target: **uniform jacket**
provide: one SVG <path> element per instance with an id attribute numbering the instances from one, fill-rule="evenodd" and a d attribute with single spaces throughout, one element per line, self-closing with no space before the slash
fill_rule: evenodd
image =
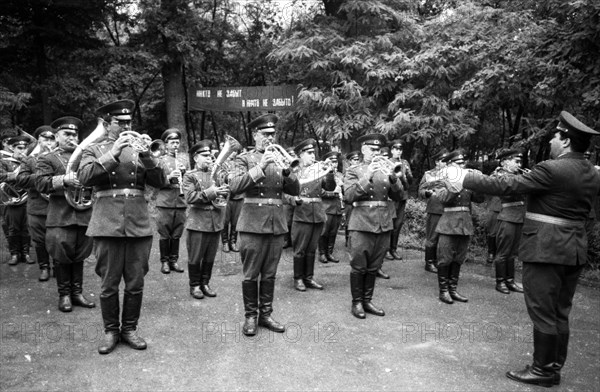
<path id="1" fill-rule="evenodd" d="M 83 151 L 82 159 L 78 172 L 78 177 L 81 183 L 86 186 L 93 186 L 95 191 L 106 190 L 133 189 L 144 190 L 146 185 L 161 188 L 166 182 L 166 176 L 156 160 L 149 156 L 141 158 L 130 147 L 124 148 L 117 161 L 110 152 L 115 141 L 108 141 L 92 145 Z M 86 234 L 90 236 L 129 237 L 144 237 L 153 235 L 152 225 L 150 221 L 147 203 L 143 196 L 128 197 L 122 196 L 102 197 L 95 201 L 89 227 Z"/>
<path id="2" fill-rule="evenodd" d="M 389 177 L 377 171 L 370 181 L 367 177 L 368 164 L 365 163 L 351 167 L 347 170 L 344 181 L 345 199 L 350 204 L 363 201 L 368 202 L 376 201 L 385 203 L 379 206 L 363 206 L 353 207 L 352 212 L 348 226 L 348 230 L 378 233 L 389 231 L 393 229 L 393 219 L 395 216 L 395 209 L 390 207 L 390 200 L 397 201 L 403 197 L 403 189 L 400 181 L 396 180 L 391 184 Z"/>
<path id="3" fill-rule="evenodd" d="M 158 191 L 156 197 L 156 206 L 164 208 L 179 208 L 183 209 L 187 207 L 182 193 L 181 192 L 181 187 L 178 179 L 171 179 L 162 187 Z M 177 159 L 174 155 L 165 154 L 159 158 L 159 165 L 163 170 L 165 174 L 165 177 L 181 165 L 185 166 L 186 171 L 189 169 L 189 163 L 184 154 L 178 154 Z"/>
<path id="4" fill-rule="evenodd" d="M 335 215 L 342 216 L 343 189 L 343 177 L 342 173 L 336 171 L 334 175 L 335 182 L 336 186 L 335 186 L 334 190 L 322 190 L 321 195 L 323 202 L 323 206 L 324 210 L 327 215 Z"/>
<path id="5" fill-rule="evenodd" d="M 519 251 L 519 260 L 526 262 L 534 262 L 567 265 L 578 265 L 585 264 L 587 260 L 587 236 L 583 225 L 600 190 L 600 176 L 592 164 L 585 160 L 582 153 L 571 152 L 562 155 L 556 159 L 545 161 L 537 165 L 528 173 L 516 176 L 495 178 L 474 173 L 466 176 L 463 186 L 470 189 L 498 195 L 523 194 L 527 196 L 527 212 L 541 214 L 573 221 L 573 225 L 567 226 L 533 220 L 526 218 L 522 230 Z"/>
<path id="6" fill-rule="evenodd" d="M 213 206 L 212 201 L 217 198 L 217 193 L 208 189 L 214 184 L 209 171 L 193 170 L 185 173 L 183 177 L 184 196 L 186 202 L 189 206 L 186 227 L 189 230 L 205 232 L 220 232 L 223 228 L 226 208 L 218 208 Z"/>
<path id="7" fill-rule="evenodd" d="M 282 200 L 283 192 L 293 196 L 298 196 L 300 192 L 298 179 L 293 173 L 288 176 L 284 176 L 281 169 L 270 163 L 264 172 L 259 165 L 263 153 L 255 150 L 254 151 L 238 155 L 234 162 L 234 169 L 229 175 L 230 190 L 234 194 L 245 193 L 245 198 L 260 198 Z M 237 226 L 237 231 L 244 232 L 280 235 L 288 232 L 287 224 L 282 204 L 265 204 L 243 203 Z"/>
<path id="8" fill-rule="evenodd" d="M 293 221 L 312 223 L 321 223 L 326 221 L 326 215 L 322 200 L 318 202 L 307 202 L 305 201 L 294 209 Z M 321 199 L 323 191 L 334 191 L 336 186 L 334 174 L 331 172 L 323 178 L 305 183 L 300 185 L 300 198 Z M 298 181 L 308 181 L 316 176 L 315 169 L 316 165 L 307 168 L 303 168 L 298 172 Z"/>
<path id="9" fill-rule="evenodd" d="M 523 223 L 526 210 L 525 201 L 525 196 L 521 194 L 512 194 L 508 195 L 504 195 L 500 197 L 493 197 L 500 200 L 500 211 L 497 218 L 500 221 L 505 221 L 518 224 Z M 490 175 L 495 178 L 515 176 L 515 174 L 508 172 L 501 168 Z M 516 203 L 517 204 L 522 203 L 522 205 L 507 205 Z"/>
<path id="10" fill-rule="evenodd" d="M 436 228 L 437 233 L 448 235 L 464 235 L 469 236 L 474 234 L 474 228 L 471 213 L 471 202 L 484 202 L 483 195 L 476 194 L 468 189 L 464 189 L 459 192 L 455 192 L 441 187 L 436 193 L 445 208 L 462 207 L 468 208 L 468 211 L 444 211 L 440 219 Z"/>
<path id="11" fill-rule="evenodd" d="M 427 200 L 426 209 L 425 213 L 432 214 L 443 215 L 443 205 L 435 193 L 435 189 L 431 189 L 426 187 L 429 181 L 437 177 L 440 170 L 434 169 L 425 172 L 420 182 L 418 190 L 418 196 L 422 198 Z M 425 194 L 428 190 L 433 192 L 429 197 Z"/>
<path id="12" fill-rule="evenodd" d="M 50 194 L 46 223 L 46 227 L 64 227 L 73 225 L 84 226 L 88 226 L 91 215 L 91 209 L 80 211 L 76 210 L 68 204 L 65 198 L 65 186 L 63 180 L 66 173 L 66 167 L 72 153 L 59 148 L 54 152 L 39 157 L 37 176 L 34 183 L 39 193 L 43 193 Z"/>
<path id="13" fill-rule="evenodd" d="M 36 170 L 38 157 L 32 156 L 27 156 L 22 163 L 17 178 L 17 187 L 23 188 L 28 190 L 27 209 L 27 214 L 42 216 L 46 216 L 49 202 L 38 192 L 35 186 L 36 180 L 40 173 Z"/>

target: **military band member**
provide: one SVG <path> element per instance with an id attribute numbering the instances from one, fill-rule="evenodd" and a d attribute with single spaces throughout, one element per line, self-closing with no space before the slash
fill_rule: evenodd
<path id="1" fill-rule="evenodd" d="M 362 160 L 362 156 L 360 151 L 353 151 L 345 155 L 346 160 L 346 164 L 344 170 L 344 178 L 347 170 L 360 164 Z M 346 198 L 344 196 L 344 215 L 345 225 L 344 229 L 345 239 L 345 247 L 348 247 L 349 243 L 349 236 L 348 223 L 350 220 L 352 209 L 352 203 L 347 202 Z"/>
<path id="2" fill-rule="evenodd" d="M 238 236 L 237 229 L 237 224 L 241 210 L 244 195 L 242 194 L 231 195 L 226 207 L 224 225 L 223 229 L 221 233 L 222 248 L 224 252 L 239 252 L 237 245 L 237 240 Z M 233 168 L 233 162 L 238 152 L 233 152 L 224 164 L 225 171 L 230 172 Z"/>
<path id="3" fill-rule="evenodd" d="M 501 205 L 501 201 L 499 197 L 495 196 L 491 196 L 491 197 L 488 201 L 486 209 L 490 212 L 486 223 L 487 241 L 487 245 L 488 255 L 486 261 L 489 264 L 493 263 L 496 256 L 497 250 L 497 245 L 496 240 L 498 229 L 498 215 L 502 209 Z"/>
<path id="4" fill-rule="evenodd" d="M 337 233 L 342 219 L 343 203 L 343 174 L 337 171 L 340 153 L 335 151 L 331 151 L 322 157 L 323 162 L 329 161 L 334 168 L 334 178 L 336 185 L 333 191 L 322 190 L 322 199 L 324 210 L 327 216 L 323 232 L 319 240 L 319 261 L 323 263 L 337 263 L 340 261 L 334 258 L 333 255 Z"/>
<path id="5" fill-rule="evenodd" d="M 256 118 L 248 126 L 252 133 L 256 147 L 254 151 L 236 157 L 234 169 L 230 176 L 230 187 L 233 194 L 246 192 L 238 223 L 240 240 L 240 249 L 243 266 L 243 280 L 242 285 L 245 313 L 245 320 L 243 331 L 244 335 L 255 335 L 257 331 L 257 323 L 275 332 L 285 332 L 285 327 L 272 318 L 274 291 L 277 268 L 282 251 L 284 235 L 287 231 L 287 223 L 283 214 L 282 201 L 283 192 L 293 196 L 299 195 L 299 181 L 289 168 L 283 168 L 276 162 L 280 161 L 274 152 L 264 149 L 274 141 L 277 116 L 269 114 Z"/>
<path id="6" fill-rule="evenodd" d="M 387 259 L 391 259 L 402 260 L 402 256 L 397 251 L 399 237 L 401 229 L 405 219 L 405 211 L 408 198 L 408 187 L 413 183 L 413 177 L 409 162 L 402 158 L 403 146 L 403 142 L 399 139 L 392 141 L 390 150 L 392 155 L 391 160 L 395 163 L 400 163 L 403 176 L 400 178 L 405 191 L 400 201 L 394 203 L 396 210 L 396 218 L 394 218 L 394 228 L 391 235 L 389 252 L 385 255 Z"/>
<path id="7" fill-rule="evenodd" d="M 206 297 L 215 297 L 216 293 L 209 286 L 215 258 L 217 252 L 220 232 L 224 227 L 225 207 L 217 207 L 212 203 L 218 196 L 227 197 L 229 193 L 228 185 L 217 186 L 211 177 L 211 172 L 213 157 L 210 147 L 211 140 L 203 140 L 194 145 L 190 150 L 190 154 L 195 163 L 195 169 L 184 174 L 183 181 L 185 200 L 190 207 L 186 225 L 187 233 L 188 267 L 190 291 L 190 295 L 198 300 Z"/>
<path id="8" fill-rule="evenodd" d="M 436 232 L 437 225 L 443 213 L 444 209 L 443 205 L 437 196 L 434 189 L 428 189 L 427 184 L 440 177 L 440 170 L 446 166 L 446 158 L 449 152 L 443 151 L 434 156 L 435 168 L 424 173 L 419 185 L 418 196 L 426 200 L 426 222 L 425 233 L 426 237 L 425 244 L 425 270 L 437 274 L 437 248 L 440 234 Z"/>
<path id="9" fill-rule="evenodd" d="M 83 126 L 83 122 L 78 118 L 67 116 L 55 120 L 51 125 L 56 131 L 55 135 L 59 148 L 54 152 L 39 156 L 37 177 L 35 185 L 39 193 L 50 194 L 46 222 L 46 244 L 49 254 L 55 262 L 55 274 L 57 282 L 59 297 L 59 310 L 63 312 L 71 312 L 73 306 L 79 306 L 87 308 L 94 308 L 95 304 L 83 296 L 83 277 L 84 261 L 92 252 L 92 239 L 85 234 L 91 215 L 91 210 L 78 210 L 68 203 L 65 193 L 81 185 L 75 172 L 66 172 L 67 165 L 78 143 L 78 135 Z"/>
<path id="10" fill-rule="evenodd" d="M 501 209 L 497 217 L 498 222 L 496 238 L 496 252 L 495 261 L 496 284 L 495 289 L 501 293 L 508 294 L 512 291 L 522 293 L 524 289 L 514 281 L 515 271 L 515 259 L 517 255 L 520 237 L 525 215 L 525 196 L 517 194 L 501 196 Z M 498 153 L 497 159 L 500 161 L 501 166 L 493 172 L 492 177 L 508 177 L 518 175 L 521 168 L 522 153 L 518 150 L 514 149 L 508 149 Z"/>
<path id="11" fill-rule="evenodd" d="M 354 316 L 361 319 L 365 318 L 365 312 L 381 316 L 385 315 L 384 310 L 375 306 L 372 301 L 377 272 L 381 267 L 385 253 L 389 249 L 390 235 L 393 228 L 392 213 L 389 207 L 389 199 L 399 200 L 403 191 L 401 183 L 396 176 L 393 171 L 380 167 L 372 161 L 379 155 L 380 148 L 384 146 L 386 141 L 384 136 L 380 134 L 369 134 L 359 138 L 363 160 L 362 164 L 349 168 L 345 174 L 344 185 L 346 201 L 354 206 L 348 225 L 350 236 L 350 283 L 352 298 L 352 307 L 351 311 Z"/>
<path id="12" fill-rule="evenodd" d="M 171 128 L 164 131 L 161 138 L 165 144 L 166 152 L 160 158 L 160 166 L 164 170 L 168 183 L 159 190 L 156 197 L 157 216 L 156 223 L 159 236 L 159 245 L 161 268 L 162 274 L 168 274 L 172 271 L 181 273 L 185 270 L 178 265 L 180 242 L 186 219 L 186 205 L 182 190 L 182 176 L 189 167 L 186 157 L 178 153 L 181 139 L 181 132 L 175 128 Z"/>
<path id="13" fill-rule="evenodd" d="M 287 223 L 288 231 L 284 236 L 284 243 L 283 248 L 285 249 L 291 247 L 292 245 L 291 233 L 293 220 L 294 210 L 296 205 L 302 203 L 298 196 L 294 196 L 288 195 L 284 193 L 283 198 L 283 208 Z M 286 152 L 293 158 L 298 158 L 295 152 L 293 147 L 287 147 Z M 299 170 L 299 166 L 292 170 L 295 174 Z"/>
<path id="14" fill-rule="evenodd" d="M 468 303 L 468 299 L 457 291 L 461 267 L 465 261 L 471 236 L 475 233 L 471 213 L 471 202 L 483 202 L 483 195 L 475 194 L 471 191 L 464 189 L 459 192 L 449 191 L 445 188 L 439 188 L 436 193 L 444 207 L 444 211 L 437 225 L 436 231 L 439 235 L 437 254 L 438 264 L 437 268 L 438 272 L 439 300 L 450 305 L 456 301 Z M 465 162 L 462 152 L 454 151 L 447 156 L 448 166 L 464 168 Z"/>
<path id="15" fill-rule="evenodd" d="M 48 281 L 50 274 L 50 257 L 46 245 L 46 223 L 49 200 L 49 195 L 43 195 L 38 192 L 35 186 L 36 181 L 39 174 L 37 171 L 37 164 L 40 157 L 53 151 L 56 145 L 54 130 L 51 126 L 45 125 L 37 128 L 34 135 L 38 142 L 37 151 L 32 153 L 24 159 L 17 177 L 18 186 L 28 190 L 27 206 L 28 222 L 30 235 L 33 243 L 40 271 L 39 281 Z"/>
<path id="16" fill-rule="evenodd" d="M 94 241 L 94 249 L 97 262 L 96 273 L 101 277 L 101 288 L 100 301 L 105 334 L 98 348 L 99 354 L 107 354 L 113 351 L 120 339 L 135 349 L 142 350 L 147 347 L 146 341 L 137 334 L 137 327 L 142 305 L 144 282 L 144 277 L 148 271 L 153 232 L 144 191 L 147 184 L 160 189 L 168 182 L 156 159 L 152 157 L 149 151 L 138 152 L 131 147 L 132 138 L 121 133 L 130 130 L 135 103 L 130 100 L 120 100 L 108 104 L 98 109 L 96 113 L 108 122 L 106 140 L 92 145 L 84 150 L 78 174 L 83 186 L 94 187 L 96 198 L 87 233 Z M 120 319 L 119 288 L 120 280 L 124 280 L 123 306 Z"/>
<path id="17" fill-rule="evenodd" d="M 31 265 L 34 261 L 29 257 L 30 239 L 28 229 L 26 199 L 26 190 L 17 186 L 17 176 L 21 169 L 22 163 L 26 156 L 30 138 L 23 135 L 11 137 L 8 141 L 8 145 L 12 152 L 11 156 L 4 157 L 1 162 L 0 175 L 0 182 L 5 182 L 17 192 L 11 200 L 7 202 L 4 208 L 4 217 L 7 227 L 7 239 L 9 250 L 11 257 L 8 263 L 10 265 L 16 265 L 21 261 Z"/>
<path id="18" fill-rule="evenodd" d="M 592 164 L 584 158 L 583 154 L 588 147 L 592 136 L 600 134 L 582 123 L 569 113 L 564 111 L 560 115 L 556 132 L 550 142 L 550 160 L 539 163 L 530 172 L 519 175 L 494 179 L 477 173 L 468 172 L 456 174 L 458 184 L 462 184 L 465 188 L 497 195 L 527 194 L 526 211 L 519 248 L 519 260 L 523 262 L 523 279 L 525 303 L 534 327 L 533 334 L 533 364 L 520 371 L 509 371 L 506 377 L 520 382 L 548 387 L 560 384 L 561 378 L 560 372 L 566 361 L 570 333 L 569 318 L 580 272 L 587 262 L 587 240 L 584 226 L 592 206 L 600 191 L 600 176 Z"/>
<path id="19" fill-rule="evenodd" d="M 316 160 L 315 155 L 316 140 L 312 139 L 307 139 L 295 146 L 294 151 L 300 159 L 300 169 L 298 173 L 298 179 L 300 183 L 300 196 L 301 204 L 297 204 L 294 210 L 292 229 L 291 235 L 293 247 L 294 279 L 294 288 L 299 291 L 304 291 L 308 288 L 322 290 L 323 286 L 314 280 L 314 267 L 317 245 L 327 218 L 323 206 L 321 197 L 322 191 L 334 191 L 336 182 L 330 169 L 324 177 L 320 177 L 319 165 L 315 165 Z"/>

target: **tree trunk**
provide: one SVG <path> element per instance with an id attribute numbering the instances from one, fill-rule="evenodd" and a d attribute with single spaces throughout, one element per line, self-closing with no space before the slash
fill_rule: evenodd
<path id="1" fill-rule="evenodd" d="M 167 126 L 170 128 L 177 128 L 182 132 L 181 147 L 186 152 L 188 148 L 188 140 L 186 123 L 185 118 L 185 91 L 183 81 L 183 68 L 181 60 L 177 59 L 172 62 L 165 64 L 162 69 L 162 73 L 164 89 L 167 120 Z"/>

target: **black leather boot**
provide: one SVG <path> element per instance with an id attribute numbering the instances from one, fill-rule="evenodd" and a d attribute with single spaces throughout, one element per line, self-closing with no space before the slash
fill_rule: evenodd
<path id="1" fill-rule="evenodd" d="M 362 319 L 366 318 L 365 312 L 363 307 L 365 279 L 365 274 L 353 271 L 350 274 L 350 285 L 352 298 L 352 302 L 351 313 L 357 318 Z"/>
<path id="2" fill-rule="evenodd" d="M 35 262 L 30 256 L 30 237 L 21 237 L 21 260 L 26 263 L 29 264 L 34 264 Z"/>
<path id="3" fill-rule="evenodd" d="M 20 249 L 20 237 L 16 236 L 7 236 L 6 239 L 7 239 L 8 247 L 11 257 L 9 260 L 8 265 L 15 265 L 19 263 Z"/>
<path id="4" fill-rule="evenodd" d="M 320 236 L 319 239 L 318 243 L 319 261 L 324 264 L 328 263 L 328 257 L 326 256 L 327 250 L 327 237 L 323 236 Z"/>
<path id="5" fill-rule="evenodd" d="M 242 281 L 242 290 L 245 313 L 245 320 L 242 331 L 247 336 L 252 336 L 256 335 L 257 331 L 258 305 L 258 281 Z"/>
<path id="6" fill-rule="evenodd" d="M 98 347 L 98 352 L 101 354 L 107 354 L 113 351 L 120 339 L 119 331 L 120 327 L 119 316 L 119 298 L 118 293 L 107 298 L 100 297 L 100 304 L 104 327 L 105 334 Z"/>
<path id="7" fill-rule="evenodd" d="M 275 280 L 264 280 L 260 281 L 259 294 L 259 311 L 260 309 L 258 324 L 274 332 L 281 333 L 285 332 L 285 327 L 280 323 L 274 320 L 271 315 L 273 310 L 272 303 L 273 304 Z"/>
<path id="8" fill-rule="evenodd" d="M 303 281 L 306 288 L 316 289 L 319 290 L 323 290 L 323 286 L 315 281 L 313 277 L 314 277 L 314 273 L 315 253 L 308 253 L 305 255 L 304 272 L 304 277 L 305 277 Z"/>
<path id="9" fill-rule="evenodd" d="M 142 303 L 143 293 L 135 294 L 136 295 L 125 293 L 123 299 L 123 309 L 121 319 L 122 319 L 121 340 L 126 343 L 131 347 L 137 350 L 143 350 L 147 348 L 147 344 L 144 339 L 137 334 L 137 326 L 140 314 Z"/>
<path id="10" fill-rule="evenodd" d="M 71 275 L 72 277 L 71 268 L 72 264 L 66 264 L 58 263 L 55 268 L 56 274 L 57 284 L 59 296 L 59 300 L 58 309 L 62 312 L 72 312 L 71 293 Z"/>
<path id="11" fill-rule="evenodd" d="M 228 234 L 229 230 L 229 225 L 225 226 L 221 232 L 222 247 L 222 251 L 226 253 L 228 253 L 230 252 L 229 243 L 229 238 Z"/>
<path id="12" fill-rule="evenodd" d="M 239 252 L 239 248 L 237 246 L 237 231 L 233 230 L 233 228 L 231 229 L 229 240 L 229 249 L 233 252 Z"/>
<path id="13" fill-rule="evenodd" d="M 172 272 L 173 271 L 180 273 L 184 273 L 184 269 L 179 266 L 177 262 L 179 257 L 179 246 L 180 240 L 178 239 L 171 239 L 170 242 L 170 251 L 171 253 L 169 259 L 169 268 Z"/>
<path id="14" fill-rule="evenodd" d="M 189 278 L 190 294 L 193 298 L 198 299 L 204 299 L 204 294 L 200 288 L 202 275 L 201 274 L 200 265 L 196 264 L 192 264 L 188 263 L 188 274 Z"/>
<path id="15" fill-rule="evenodd" d="M 83 281 L 83 271 L 84 265 L 83 261 L 81 262 L 73 263 L 71 269 L 72 274 L 71 287 L 71 300 L 73 305 L 88 308 L 93 308 L 96 306 L 94 302 L 89 301 L 82 293 Z"/>
<path id="16" fill-rule="evenodd" d="M 496 238 L 493 236 L 487 236 L 487 240 L 488 256 L 486 260 L 487 263 L 489 264 L 493 263 L 494 259 L 496 255 Z"/>
<path id="17" fill-rule="evenodd" d="M 170 274 L 170 269 L 168 264 L 170 259 L 170 239 L 159 239 L 159 245 L 160 257 L 161 267 L 160 271 L 164 274 Z"/>
<path id="18" fill-rule="evenodd" d="M 555 386 L 556 374 L 555 365 L 557 358 L 558 335 L 553 335 L 545 334 L 534 329 L 534 343 L 533 364 L 520 371 L 510 371 L 506 373 L 506 377 L 519 382 L 547 387 Z"/>
<path id="19" fill-rule="evenodd" d="M 511 294 L 505 283 L 506 275 L 506 262 L 497 258 L 495 261 L 495 269 L 496 283 L 495 290 L 503 294 Z"/>
<path id="20" fill-rule="evenodd" d="M 203 260 L 201 267 L 201 283 L 200 287 L 205 296 L 210 297 L 215 297 L 218 295 L 210 288 L 209 283 L 212 275 L 213 263 L 208 263 Z"/>
<path id="21" fill-rule="evenodd" d="M 439 295 L 439 299 L 443 302 L 449 304 L 453 304 L 454 302 L 452 298 L 449 293 L 449 278 L 450 270 L 449 265 L 438 265 L 437 270 L 438 277 Z"/>
<path id="22" fill-rule="evenodd" d="M 383 268 L 379 268 L 377 271 L 376 276 L 383 279 L 390 279 L 390 278 L 389 274 L 385 273 L 382 269 Z"/>
<path id="23" fill-rule="evenodd" d="M 430 247 L 426 247 L 425 250 L 425 271 L 431 272 L 433 273 L 437 273 L 437 269 L 435 265 L 436 254 L 434 253 L 436 252 L 435 248 Z"/>
<path id="24" fill-rule="evenodd" d="M 337 236 L 333 235 L 327 238 L 327 245 L 326 256 L 327 260 L 332 263 L 339 263 L 340 260 L 333 257 L 333 253 L 335 245 L 336 237 Z"/>
<path id="25" fill-rule="evenodd" d="M 373 305 L 372 300 L 375 285 L 376 281 L 376 273 L 368 272 L 367 273 L 364 280 L 364 287 L 363 308 L 365 312 L 373 314 L 379 316 L 384 316 L 385 314 L 384 310 Z"/>
<path id="26" fill-rule="evenodd" d="M 454 262 L 450 264 L 450 270 L 449 281 L 448 286 L 450 295 L 453 300 L 461 302 L 468 302 L 468 299 L 457 292 L 457 287 L 460 274 L 461 265 Z"/>
<path id="27" fill-rule="evenodd" d="M 506 276 L 505 283 L 508 289 L 508 290 L 519 293 L 523 293 L 524 291 L 521 285 L 514 281 L 515 269 L 515 264 L 514 266 L 515 260 L 513 256 L 507 260 L 506 269 Z"/>
<path id="28" fill-rule="evenodd" d="M 50 261 L 50 257 L 45 247 L 43 246 L 36 246 L 35 248 L 36 256 L 40 270 L 40 275 L 38 279 L 40 281 L 49 281 Z"/>
<path id="29" fill-rule="evenodd" d="M 294 257 L 293 260 L 294 282 L 294 288 L 299 291 L 306 291 L 306 287 L 304 284 L 304 277 L 305 261 L 304 257 Z"/>
<path id="30" fill-rule="evenodd" d="M 554 371 L 553 385 L 560 385 L 561 379 L 561 374 L 560 372 L 566 361 L 568 348 L 569 338 L 569 333 L 559 333 L 557 343 L 557 347 L 556 360 L 553 367 Z"/>

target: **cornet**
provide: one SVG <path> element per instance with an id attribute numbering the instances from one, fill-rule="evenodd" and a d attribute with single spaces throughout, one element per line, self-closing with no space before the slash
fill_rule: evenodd
<path id="1" fill-rule="evenodd" d="M 275 157 L 275 163 L 279 168 L 284 169 L 288 169 L 292 170 L 296 168 L 300 164 L 300 160 L 298 158 L 294 158 L 286 152 L 284 148 L 277 144 L 270 144 L 265 148 L 265 152 L 269 151 L 272 152 Z"/>
<path id="2" fill-rule="evenodd" d="M 372 161 L 369 165 L 369 169 L 374 172 L 379 171 L 385 175 L 398 174 L 403 171 L 403 164 L 400 162 L 394 162 L 387 158 L 382 156 L 375 156 Z"/>
<path id="3" fill-rule="evenodd" d="M 143 153 L 149 151 L 151 146 L 152 142 L 149 143 L 142 135 L 137 132 L 133 131 L 125 131 L 120 134 L 120 136 L 129 136 L 129 142 L 132 149 L 138 153 Z"/>

